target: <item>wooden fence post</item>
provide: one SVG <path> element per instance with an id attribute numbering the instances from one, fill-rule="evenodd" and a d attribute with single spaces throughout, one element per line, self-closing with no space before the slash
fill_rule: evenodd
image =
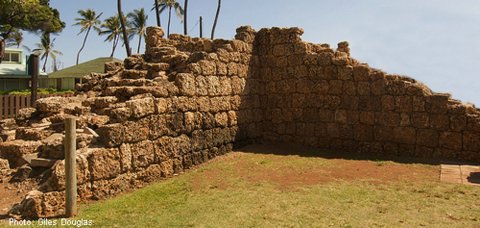
<path id="1" fill-rule="evenodd" d="M 65 154 L 65 164 L 66 186 L 66 217 L 74 217 L 77 213 L 77 190 L 76 167 L 76 117 L 70 117 L 65 120 Z"/>
<path id="2" fill-rule="evenodd" d="M 37 99 L 37 89 L 38 85 L 39 69 L 39 56 L 36 54 L 32 54 L 30 57 L 30 61 L 32 61 L 30 64 L 32 65 L 31 70 L 32 70 L 31 75 L 31 104 L 33 108 L 34 104 Z"/>

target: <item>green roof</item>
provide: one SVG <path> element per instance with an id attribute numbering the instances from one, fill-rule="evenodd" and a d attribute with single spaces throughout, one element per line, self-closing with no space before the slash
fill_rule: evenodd
<path id="1" fill-rule="evenodd" d="M 121 62 L 121 60 L 115 58 L 104 57 L 100 58 L 99 58 L 85 62 L 54 72 L 51 73 L 47 76 L 50 78 L 82 78 L 82 77 L 94 72 L 97 73 L 104 73 L 104 66 L 106 62 L 116 61 L 117 62 Z"/>

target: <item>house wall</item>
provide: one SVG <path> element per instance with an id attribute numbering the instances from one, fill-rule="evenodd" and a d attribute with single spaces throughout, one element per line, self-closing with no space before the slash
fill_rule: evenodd
<path id="1" fill-rule="evenodd" d="M 28 89 L 29 87 L 29 79 L 10 79 L 0 78 L 0 90 L 4 91 L 17 90 L 21 90 Z"/>

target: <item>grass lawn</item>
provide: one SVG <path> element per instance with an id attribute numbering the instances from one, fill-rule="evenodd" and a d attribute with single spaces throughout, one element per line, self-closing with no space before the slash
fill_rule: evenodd
<path id="1" fill-rule="evenodd" d="M 170 179 L 153 184 L 140 190 L 111 199 L 86 205 L 81 205 L 77 219 L 92 219 L 95 226 L 112 227 L 282 227 L 385 227 L 416 227 L 420 226 L 435 227 L 480 227 L 480 187 L 442 183 L 438 181 L 439 167 L 434 165 L 414 164 L 401 164 L 389 161 L 371 161 L 332 159 L 305 156 L 234 152 L 214 160 L 195 169 Z"/>

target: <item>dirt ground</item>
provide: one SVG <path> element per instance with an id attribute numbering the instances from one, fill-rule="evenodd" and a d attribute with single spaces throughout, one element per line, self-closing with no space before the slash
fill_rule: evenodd
<path id="1" fill-rule="evenodd" d="M 314 149 L 300 146 L 276 144 L 275 145 L 264 144 L 248 146 L 223 156 L 218 157 L 194 169 L 202 171 L 191 180 L 193 189 L 214 188 L 226 189 L 232 184 L 227 182 L 234 177 L 251 184 L 268 183 L 276 185 L 280 190 L 292 190 L 300 187 L 328 183 L 334 181 L 345 181 L 362 180 L 380 184 L 395 181 L 439 181 L 440 170 L 439 166 L 397 163 L 388 161 L 360 160 L 340 158 L 327 158 L 315 153 Z M 4 175 L 0 180 L 0 218 L 4 218 L 9 210 L 15 203 L 19 203 L 25 195 L 36 186 L 35 182 L 9 183 L 10 175 Z M 211 163 L 216 166 L 217 162 L 221 163 L 223 172 L 219 173 L 217 169 L 207 169 Z M 224 177 L 230 175 L 228 179 Z"/>
<path id="2" fill-rule="evenodd" d="M 20 202 L 27 193 L 37 187 L 37 183 L 33 180 L 20 183 L 9 183 L 11 176 L 10 174 L 6 175 L 0 176 L 0 219 L 6 217 L 9 211 L 13 205 Z"/>
<path id="3" fill-rule="evenodd" d="M 436 165 L 428 165 L 403 163 L 399 163 L 388 161 L 360 160 L 340 158 L 323 158 L 321 155 L 315 156 L 312 149 L 300 146 L 288 145 L 273 145 L 264 144 L 260 145 L 251 145 L 213 160 L 211 162 L 221 160 L 225 165 L 223 172 L 219 174 L 218 169 L 204 169 L 198 177 L 192 180 L 192 185 L 195 189 L 199 189 L 203 188 L 205 184 L 215 183 L 213 187 L 223 189 L 229 187 L 230 183 L 226 183 L 224 176 L 229 175 L 240 177 L 240 181 L 245 181 L 252 184 L 265 183 L 271 183 L 277 186 L 281 190 L 290 190 L 304 186 L 308 186 L 327 183 L 335 181 L 350 181 L 359 180 L 381 184 L 398 181 L 439 181 L 440 167 Z"/>

